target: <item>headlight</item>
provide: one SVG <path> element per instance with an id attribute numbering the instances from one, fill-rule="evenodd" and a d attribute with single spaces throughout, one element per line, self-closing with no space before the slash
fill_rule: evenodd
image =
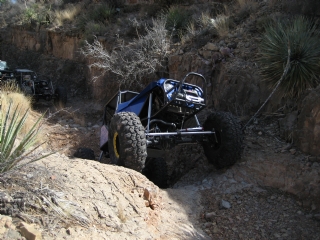
<path id="1" fill-rule="evenodd" d="M 165 82 L 164 87 L 165 92 L 167 92 L 173 88 L 174 86 L 174 85 L 170 83 L 166 83 Z"/>

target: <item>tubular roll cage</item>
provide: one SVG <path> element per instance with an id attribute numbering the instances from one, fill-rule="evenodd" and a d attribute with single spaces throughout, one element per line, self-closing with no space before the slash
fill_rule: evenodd
<path id="1" fill-rule="evenodd" d="M 177 106 L 174 104 L 189 100 L 183 99 L 178 99 L 178 94 L 174 94 L 171 100 L 166 103 L 159 111 L 152 116 L 152 109 L 153 93 L 152 88 L 148 95 L 148 106 L 147 117 L 142 118 L 141 121 L 148 121 L 145 128 L 145 132 L 147 143 L 147 147 L 155 143 L 152 140 L 152 138 L 157 137 L 167 137 L 171 136 L 176 137 L 181 137 L 181 138 L 192 135 L 192 136 L 209 135 L 215 135 L 214 128 L 210 131 L 205 131 L 201 125 L 196 115 L 196 113 L 203 109 L 206 103 L 206 90 L 204 87 L 204 104 L 198 104 L 202 106 L 192 114 L 195 119 L 197 126 L 192 128 L 182 128 L 183 124 L 181 125 L 181 129 L 176 129 L 176 131 L 170 132 L 150 132 L 150 124 L 155 122 L 159 122 L 166 125 L 170 125 L 175 127 L 175 123 L 169 123 L 162 120 L 156 119 L 152 119 L 157 113 L 161 111 L 166 107 L 172 105 Z M 120 103 L 126 102 L 136 97 L 139 93 L 131 91 L 119 91 L 106 105 L 106 107 L 113 104 L 112 111 L 117 112 Z M 206 80 L 203 75 L 194 72 L 190 72 L 185 76 L 183 80 L 178 83 L 178 90 L 176 93 L 180 92 L 186 80 L 190 75 L 194 75 L 202 78 L 205 88 L 206 86 Z M 104 119 L 104 124 L 106 124 L 106 113 L 111 117 L 114 115 L 107 111 L 109 110 L 105 110 Z M 195 142 L 197 141 L 182 141 L 184 143 Z M 171 78 L 166 80 L 172 80 Z"/>

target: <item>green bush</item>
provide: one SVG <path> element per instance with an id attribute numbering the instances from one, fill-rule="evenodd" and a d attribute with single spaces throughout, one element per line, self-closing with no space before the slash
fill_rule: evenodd
<path id="1" fill-rule="evenodd" d="M 90 21 L 88 16 L 84 14 L 82 15 L 80 15 L 78 19 L 76 21 L 76 25 L 80 30 L 84 31 L 88 22 Z"/>
<path id="2" fill-rule="evenodd" d="M 49 155 L 41 155 L 39 156 L 33 155 L 34 151 L 39 147 L 39 145 L 34 148 L 29 150 L 35 143 L 39 130 L 39 124 L 42 118 L 41 116 L 34 124 L 29 131 L 25 134 L 21 140 L 17 140 L 19 136 L 28 116 L 28 111 L 22 112 L 18 105 L 12 113 L 11 108 L 12 104 L 10 104 L 6 113 L 0 112 L 0 173 L 3 173 L 15 168 L 23 166 L 41 159 Z"/>
<path id="3" fill-rule="evenodd" d="M 285 68 L 288 56 L 288 45 L 291 51 L 290 58 L 290 68 L 287 74 L 284 78 L 279 87 L 283 96 L 297 97 L 307 89 L 316 87 L 319 82 L 320 68 L 320 45 L 319 32 L 316 27 L 315 23 L 303 17 L 298 17 L 290 20 L 282 20 L 271 22 L 265 27 L 265 31 L 260 47 L 261 56 L 260 60 L 261 66 L 261 73 L 269 85 L 272 89 L 277 84 L 283 73 Z"/>
<path id="4" fill-rule="evenodd" d="M 33 20 L 36 20 L 37 18 L 37 14 L 34 8 L 26 8 L 23 14 L 23 22 L 29 23 Z"/>
<path id="5" fill-rule="evenodd" d="M 110 21 L 113 16 L 115 13 L 115 9 L 112 7 L 108 5 L 99 5 L 91 12 L 90 16 L 93 21 L 98 22 L 103 22 Z"/>
<path id="6" fill-rule="evenodd" d="M 51 20 L 51 16 L 52 12 L 51 11 L 51 7 L 49 7 L 47 8 L 46 6 L 37 4 L 34 4 L 30 6 L 25 8 L 22 14 L 22 22 L 25 23 L 29 23 L 33 22 L 41 24 L 45 23 L 48 24 Z"/>

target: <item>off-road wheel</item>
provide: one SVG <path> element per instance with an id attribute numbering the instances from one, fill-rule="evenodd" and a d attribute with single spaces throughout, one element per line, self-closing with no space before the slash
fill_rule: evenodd
<path id="1" fill-rule="evenodd" d="M 80 158 L 82 159 L 86 159 L 95 160 L 95 156 L 94 152 L 91 148 L 87 148 L 81 147 L 82 148 L 78 148 L 76 152 L 74 153 L 74 157 Z"/>
<path id="2" fill-rule="evenodd" d="M 216 138 L 213 134 L 209 137 L 207 142 L 203 142 L 203 146 L 204 152 L 209 162 L 213 163 L 217 168 L 222 168 L 227 167 L 232 165 L 241 158 L 243 137 L 242 134 L 241 127 L 237 120 L 231 113 L 225 112 L 212 112 L 207 118 L 203 126 L 205 131 L 209 131 L 214 130 L 216 134 Z"/>
<path id="3" fill-rule="evenodd" d="M 146 138 L 144 128 L 141 123 L 140 119 L 135 113 L 129 112 L 121 112 L 114 115 L 111 120 L 109 128 L 108 137 L 108 142 L 109 152 L 111 163 L 133 169 L 137 171 L 141 172 L 144 167 L 146 158 L 147 157 Z"/>
<path id="4" fill-rule="evenodd" d="M 57 87 L 55 90 L 54 105 L 59 109 L 61 109 L 65 107 L 67 102 L 67 92 L 65 88 L 63 87 Z"/>
<path id="5" fill-rule="evenodd" d="M 142 172 L 147 178 L 159 187 L 162 188 L 166 188 L 167 186 L 168 175 L 167 172 L 167 167 L 166 162 L 164 158 L 152 158 L 148 157 L 145 164 L 145 167 Z"/>

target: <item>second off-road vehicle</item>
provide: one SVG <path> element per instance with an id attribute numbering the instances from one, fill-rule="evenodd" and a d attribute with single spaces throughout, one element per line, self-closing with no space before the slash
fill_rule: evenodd
<path id="1" fill-rule="evenodd" d="M 53 100 L 55 106 L 59 108 L 64 108 L 67 102 L 67 90 L 63 87 L 58 87 L 54 90 L 52 82 L 50 79 L 43 76 L 38 76 L 34 71 L 27 69 L 20 69 L 10 70 L 7 66 L 5 61 L 0 61 L 0 77 L 1 83 L 12 83 L 18 86 L 25 95 L 31 96 L 33 100 L 37 102 L 41 99 L 48 101 Z"/>

